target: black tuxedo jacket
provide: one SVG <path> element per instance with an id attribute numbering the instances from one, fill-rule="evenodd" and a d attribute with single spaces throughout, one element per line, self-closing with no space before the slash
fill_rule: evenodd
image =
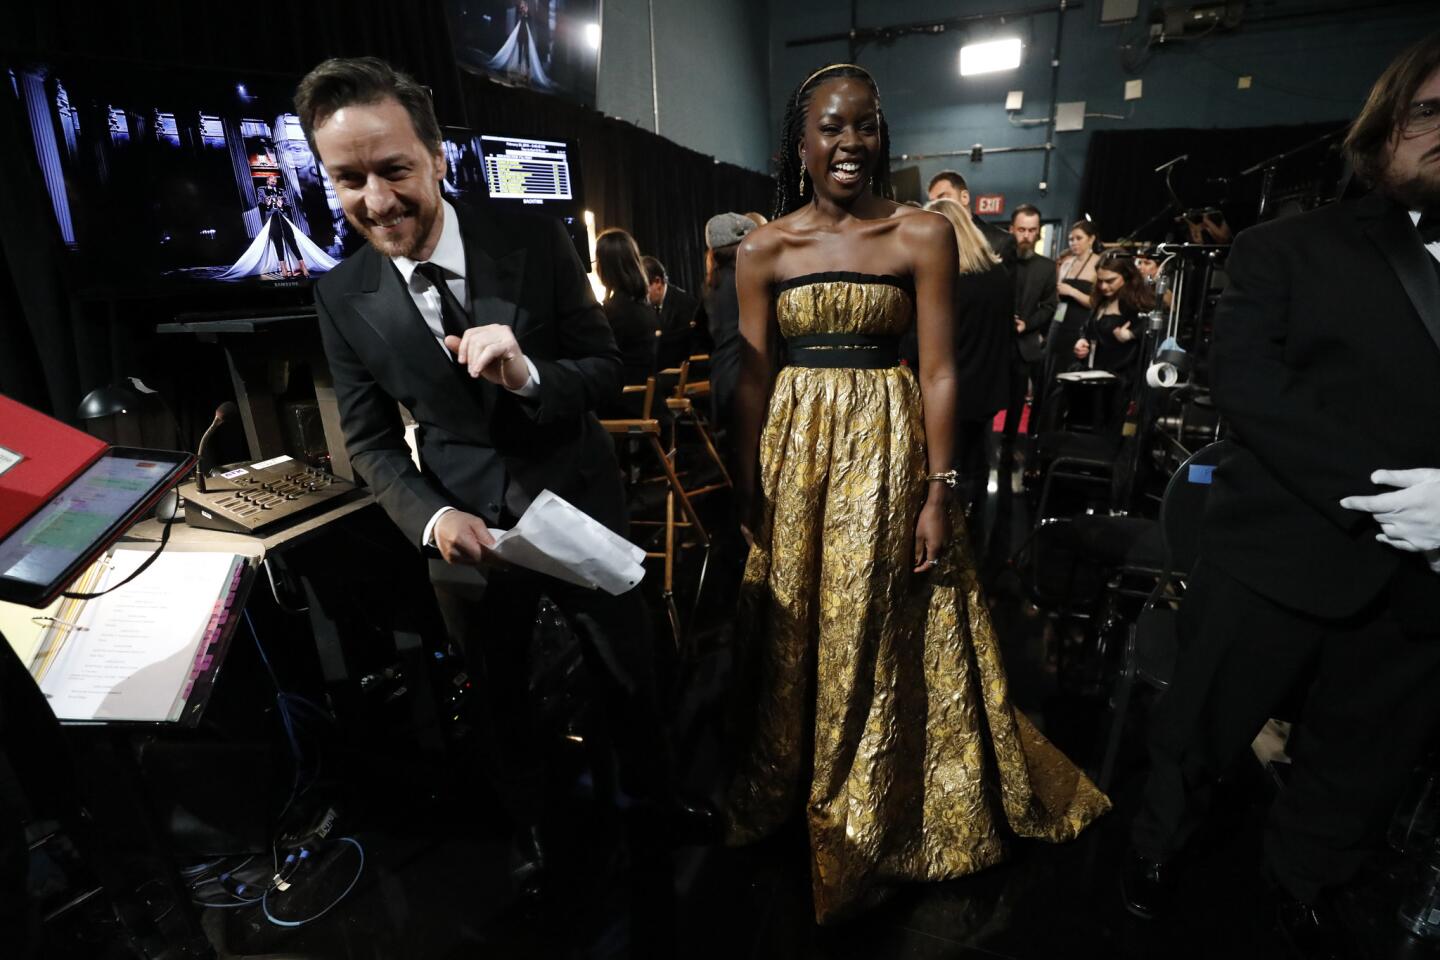
<path id="1" fill-rule="evenodd" d="M 677 367 L 694 352 L 692 340 L 699 302 L 686 291 L 670 283 L 659 313 L 659 337 L 657 365 L 660 369 Z"/>
<path id="2" fill-rule="evenodd" d="M 318 281 L 315 297 L 323 343 L 331 367 L 347 445 L 354 467 L 407 538 L 418 546 L 428 520 L 443 506 L 452 506 L 496 523 L 508 498 L 513 511 L 547 488 L 620 533 L 626 529 L 623 492 L 612 442 L 591 411 L 619 394 L 622 364 L 609 325 L 596 301 L 574 249 L 558 222 L 527 213 L 456 206 L 466 253 L 468 310 L 472 325 L 506 324 L 539 374 L 539 393 L 524 399 L 482 379 L 473 379 L 444 356 L 389 259 L 368 245 Z M 397 404 L 405 405 L 419 425 L 420 470 L 412 462 Z"/>
<path id="3" fill-rule="evenodd" d="M 1015 261 L 1014 292 L 1015 300 L 1014 313 L 1025 323 L 1025 329 L 1016 335 L 1015 342 L 1020 359 L 1032 363 L 1044 358 L 1047 332 L 1058 306 L 1057 280 L 1058 276 L 1055 261 L 1035 253 L 1028 259 Z"/>
<path id="4" fill-rule="evenodd" d="M 955 315 L 954 326 L 955 416 L 960 421 L 988 420 L 1005 407 L 1009 398 L 1012 346 L 1014 297 L 1012 280 L 1001 262 L 979 273 L 961 273 L 956 278 L 954 288 Z M 913 324 L 900 341 L 900 354 L 913 371 L 921 372 L 917 332 Z"/>
<path id="5" fill-rule="evenodd" d="M 1440 622 L 1440 581 L 1418 558 L 1375 542 L 1378 527 L 1370 514 L 1342 509 L 1337 501 L 1348 495 L 1377 492 L 1368 475 L 1377 468 L 1440 467 L 1440 275 L 1404 210 L 1374 194 L 1248 229 L 1237 238 L 1228 260 L 1229 285 L 1216 312 L 1212 353 L 1212 397 L 1232 427 L 1233 446 L 1215 474 L 1201 541 L 1204 556 L 1260 593 L 1296 610 L 1326 617 L 1348 616 L 1388 590 L 1407 622 Z"/>
<path id="6" fill-rule="evenodd" d="M 994 252 L 1000 257 L 1008 273 L 1013 274 L 1018 255 L 1014 235 L 1000 227 L 983 220 L 976 218 L 974 222 Z"/>

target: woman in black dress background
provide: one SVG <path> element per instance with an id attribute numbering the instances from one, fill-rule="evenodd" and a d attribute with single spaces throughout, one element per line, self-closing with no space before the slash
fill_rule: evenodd
<path id="1" fill-rule="evenodd" d="M 1090 220 L 1080 220 L 1071 225 L 1068 237 L 1070 255 L 1059 265 L 1057 283 L 1059 303 L 1051 328 L 1049 347 L 1052 360 L 1060 371 L 1067 366 L 1069 356 L 1092 306 L 1092 296 L 1100 247 L 1095 225 Z"/>
<path id="2" fill-rule="evenodd" d="M 985 444 L 989 426 L 997 412 L 1007 405 L 1009 385 L 1009 352 L 1012 348 L 1014 303 L 1013 284 L 1000 257 L 996 255 L 964 206 L 948 198 L 928 202 L 924 209 L 944 215 L 954 229 L 959 253 L 958 274 L 954 288 L 955 310 L 955 356 L 956 392 L 954 464 L 960 475 L 960 494 L 967 517 L 973 521 L 986 494 Z M 917 341 L 912 331 L 901 348 L 908 362 L 918 368 Z"/>
<path id="3" fill-rule="evenodd" d="M 1133 260 L 1122 251 L 1109 251 L 1100 257 L 1096 272 L 1094 306 L 1081 328 L 1081 334 L 1072 349 L 1075 357 L 1094 369 L 1101 369 L 1121 376 L 1129 373 L 1134 364 L 1141 331 L 1140 315 L 1153 307 L 1154 298 Z"/>
<path id="4" fill-rule="evenodd" d="M 646 303 L 647 282 L 637 244 L 628 232 L 613 227 L 602 232 L 596 240 L 596 271 L 607 293 L 602 306 L 622 356 L 624 383 L 628 385 L 644 384 L 655 372 L 657 349 L 658 321 L 657 312 Z M 601 411 L 601 416 L 614 416 L 617 411 L 606 409 Z M 624 412 L 627 406 L 622 404 L 618 415 L 627 416 L 634 414 Z"/>
<path id="5" fill-rule="evenodd" d="M 1109 372 L 1117 376 L 1108 402 L 1101 405 L 1095 426 L 1099 429 L 1107 428 L 1117 422 L 1120 406 L 1129 395 L 1135 373 L 1143 321 L 1142 315 L 1154 306 L 1154 296 L 1131 257 L 1119 249 L 1102 254 L 1097 263 L 1094 304 L 1072 349 L 1073 355 L 1081 366 Z"/>

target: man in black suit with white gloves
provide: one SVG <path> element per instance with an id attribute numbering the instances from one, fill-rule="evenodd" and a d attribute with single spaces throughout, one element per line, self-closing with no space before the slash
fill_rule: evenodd
<path id="1" fill-rule="evenodd" d="M 440 195 L 446 167 L 440 133 L 427 90 L 379 59 L 329 59 L 307 74 L 296 92 L 297 113 L 352 226 L 370 242 L 320 281 L 314 296 L 351 462 L 408 540 L 431 554 L 431 578 L 450 638 L 485 679 L 485 699 L 498 760 L 492 773 L 517 833 L 517 851 L 532 868 L 543 859 L 537 827 L 544 800 L 543 748 L 528 695 L 529 654 L 540 593 L 553 599 L 574 626 L 614 752 L 619 787 L 641 810 L 668 795 L 668 760 L 655 695 L 649 615 L 637 589 L 616 598 L 520 570 L 481 568 L 494 541 L 490 528 L 509 528 L 537 495 L 547 488 L 618 533 L 626 533 L 624 496 L 613 444 L 591 411 L 620 392 L 622 360 L 570 240 L 558 222 L 527 213 L 452 205 Z M 418 469 L 404 440 L 401 403 L 418 422 Z M 596 772 L 602 788 L 609 764 L 599 761 Z"/>
<path id="2" fill-rule="evenodd" d="M 1152 766 L 1124 875 L 1126 905 L 1145 917 L 1166 906 L 1183 844 L 1199 824 L 1217 776 L 1245 754 L 1266 719 L 1297 686 L 1305 699 L 1290 743 L 1291 773 L 1271 812 L 1264 840 L 1264 865 L 1277 890 L 1279 927 L 1300 956 L 1349 956 L 1345 935 L 1330 907 L 1331 892 L 1352 877 L 1381 832 L 1440 710 L 1440 566 L 1426 559 L 1440 497 L 1432 472 L 1440 463 L 1440 242 L 1440 47 L 1440 33 L 1403 52 L 1379 79 L 1345 143 L 1358 175 L 1375 187 L 1368 195 L 1253 228 L 1238 235 L 1228 260 L 1229 285 L 1215 317 L 1212 368 L 1213 398 L 1232 428 L 1230 448 L 1215 473 L 1203 523 L 1201 554 L 1180 612 L 1181 649 L 1172 685 L 1156 706 L 1151 746 Z"/>

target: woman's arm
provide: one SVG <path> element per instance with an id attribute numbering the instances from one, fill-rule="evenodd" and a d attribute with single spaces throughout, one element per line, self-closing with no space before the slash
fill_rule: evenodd
<path id="1" fill-rule="evenodd" d="M 1134 340 L 1139 324 L 1139 313 L 1133 309 L 1123 307 L 1109 319 L 1112 321 L 1107 332 L 1118 342 L 1123 343 Z"/>
<path id="2" fill-rule="evenodd" d="M 739 373 L 734 404 L 737 439 L 736 494 L 742 530 L 748 535 L 756 521 L 759 442 L 772 385 L 775 319 L 774 299 L 771 294 L 774 280 L 774 261 L 779 246 L 767 235 L 771 232 L 762 227 L 747 237 L 738 251 L 736 267 L 736 287 L 740 314 Z"/>
<path id="3" fill-rule="evenodd" d="M 935 475 L 954 469 L 953 446 L 956 393 L 954 353 L 955 345 L 955 305 L 953 295 L 957 272 L 958 252 L 953 230 L 945 219 L 934 215 L 912 217 L 901 239 L 910 250 L 916 251 L 914 274 L 916 297 L 916 327 L 920 360 L 920 387 L 922 396 L 928 472 Z M 915 572 L 927 572 L 938 560 L 949 535 L 945 503 L 948 487 L 941 481 L 930 481 L 916 528 L 914 552 Z"/>
<path id="4" fill-rule="evenodd" d="M 1093 304 L 1091 295 L 1080 290 L 1069 283 L 1062 281 L 1058 286 L 1058 291 L 1061 295 L 1070 297 L 1073 300 L 1087 309 L 1091 308 Z"/>
<path id="5" fill-rule="evenodd" d="M 1096 319 L 1093 313 L 1083 321 L 1078 338 L 1072 348 L 1072 355 L 1078 359 L 1085 360 L 1089 355 Z"/>

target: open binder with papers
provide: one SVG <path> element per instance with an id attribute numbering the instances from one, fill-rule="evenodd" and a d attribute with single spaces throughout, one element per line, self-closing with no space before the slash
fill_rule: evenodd
<path id="1" fill-rule="evenodd" d="M 61 599 L 42 610 L 0 602 L 0 629 L 35 679 L 57 717 L 63 721 L 114 721 L 198 723 L 253 578 L 253 562 L 243 554 L 170 548 L 134 580 L 114 592 L 87 600 Z M 95 593 L 124 580 L 152 553 L 149 543 L 119 546 L 93 564 L 70 588 L 71 593 Z"/>

